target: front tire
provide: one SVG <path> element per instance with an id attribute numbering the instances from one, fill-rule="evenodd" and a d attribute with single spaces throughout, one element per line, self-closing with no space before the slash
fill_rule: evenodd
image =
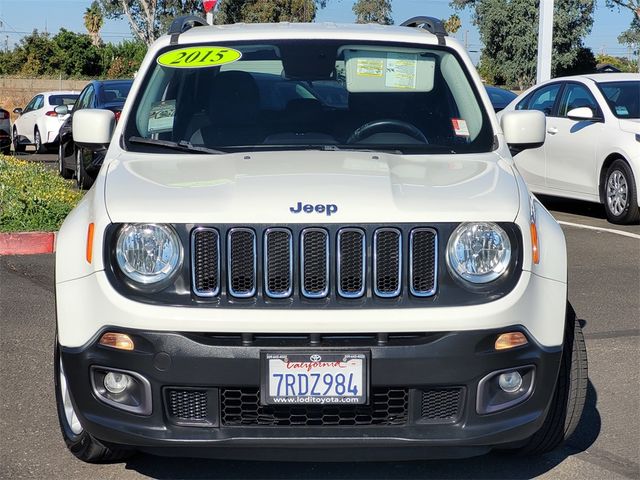
<path id="1" fill-rule="evenodd" d="M 94 437 L 83 429 L 75 412 L 60 356 L 60 348 L 56 337 L 54 356 L 55 393 L 59 423 L 62 435 L 68 449 L 80 460 L 90 463 L 104 463 L 120 461 L 129 457 L 134 454 L 133 450 L 114 445 L 107 445 Z"/>
<path id="2" fill-rule="evenodd" d="M 78 149 L 76 152 L 76 169 L 75 173 L 76 181 L 77 185 L 80 190 L 85 190 L 89 188 L 89 180 L 85 171 L 82 156 L 82 150 Z"/>
<path id="3" fill-rule="evenodd" d="M 586 347 L 582 330 L 572 306 L 568 303 L 566 318 L 565 336 L 559 373 L 553 397 L 545 420 L 539 431 L 534 434 L 520 450 L 522 454 L 533 455 L 542 454 L 554 450 L 573 434 L 581 418 L 585 403 L 588 381 L 588 367 Z"/>
<path id="4" fill-rule="evenodd" d="M 637 223 L 640 218 L 640 210 L 638 207 L 638 199 L 633 174 L 628 164 L 623 159 L 617 159 L 609 167 L 605 178 L 604 191 L 604 204 L 608 220 L 613 223 L 618 224 L 630 224 Z"/>
<path id="5" fill-rule="evenodd" d="M 63 148 L 62 144 L 59 145 L 58 154 L 58 167 L 59 173 L 63 178 L 68 179 L 72 178 L 73 174 L 73 172 L 69 169 L 65 167 L 64 163 Z"/>
<path id="6" fill-rule="evenodd" d="M 20 153 L 24 152 L 26 147 L 24 144 L 20 144 L 19 142 L 18 133 L 16 128 L 14 125 L 13 132 L 13 144 L 14 152 L 19 153 Z"/>

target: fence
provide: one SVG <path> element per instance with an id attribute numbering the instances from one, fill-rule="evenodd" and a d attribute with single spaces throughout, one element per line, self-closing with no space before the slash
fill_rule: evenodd
<path id="1" fill-rule="evenodd" d="M 12 109 L 18 107 L 24 107 L 29 100 L 36 94 L 40 92 L 60 90 L 74 90 L 78 92 L 87 84 L 88 80 L 44 78 L 21 78 L 5 76 L 0 76 L 0 106 L 6 109 Z"/>

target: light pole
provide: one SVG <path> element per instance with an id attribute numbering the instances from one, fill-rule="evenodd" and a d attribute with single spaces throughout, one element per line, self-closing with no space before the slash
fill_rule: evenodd
<path id="1" fill-rule="evenodd" d="M 540 0 L 539 17 L 538 51 L 537 60 L 537 72 L 536 79 L 537 83 L 551 79 L 551 66 L 552 48 L 553 28 L 554 0 Z"/>

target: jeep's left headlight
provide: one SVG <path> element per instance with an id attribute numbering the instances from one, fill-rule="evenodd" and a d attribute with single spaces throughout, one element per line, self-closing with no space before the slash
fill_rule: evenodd
<path id="1" fill-rule="evenodd" d="M 499 225 L 489 222 L 474 222 L 470 223 L 464 223 L 457 227 L 448 241 L 446 256 L 448 266 L 451 272 L 463 279 L 474 284 L 482 284 L 490 282 L 498 278 L 507 270 L 511 257 L 511 243 L 507 234 Z"/>
<path id="2" fill-rule="evenodd" d="M 119 231 L 116 246 L 116 257 L 118 265 L 125 275 L 136 282 L 147 285 L 157 283 L 169 277 L 178 267 L 181 263 L 183 254 L 181 245 L 177 235 L 171 226 L 159 224 L 125 224 Z"/>

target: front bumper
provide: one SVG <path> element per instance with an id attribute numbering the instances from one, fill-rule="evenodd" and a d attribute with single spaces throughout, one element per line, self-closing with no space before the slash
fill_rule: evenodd
<path id="1" fill-rule="evenodd" d="M 114 329 L 132 335 L 137 349 L 131 352 L 119 351 L 97 345 L 97 339 L 82 348 L 61 348 L 61 355 L 76 409 L 84 429 L 103 441 L 136 446 L 143 451 L 190 456 L 317 460 L 325 457 L 332 460 L 433 458 L 472 456 L 484 453 L 497 446 L 516 443 L 529 437 L 541 427 L 556 383 L 562 347 L 541 347 L 524 327 L 514 326 L 509 328 L 428 334 L 387 344 L 328 346 L 287 346 L 287 341 L 266 338 L 261 343 L 248 346 L 229 338 L 202 334 Z M 401 423 L 377 425 L 262 425 L 258 424 L 231 425 L 223 412 L 224 392 L 228 390 L 256 389 L 260 384 L 260 353 L 267 351 L 287 352 L 296 350 L 308 352 L 337 351 L 367 351 L 371 358 L 369 376 L 371 389 L 407 389 L 406 415 Z M 136 372 L 150 381 L 152 409 L 148 416 L 125 412 L 101 402 L 93 392 L 90 377 L 90 367 L 97 365 Z M 535 366 L 535 381 L 529 399 L 497 413 L 479 415 L 476 410 L 478 383 L 488 374 L 505 368 Z M 167 389 L 197 388 L 208 391 L 207 425 L 191 425 L 179 422 L 169 413 Z M 443 388 L 458 388 L 461 394 L 458 412 L 445 419 L 433 420 L 424 416 L 424 392 Z M 501 332 L 520 330 L 529 336 L 529 344 L 511 350 L 496 352 L 492 344 Z"/>

